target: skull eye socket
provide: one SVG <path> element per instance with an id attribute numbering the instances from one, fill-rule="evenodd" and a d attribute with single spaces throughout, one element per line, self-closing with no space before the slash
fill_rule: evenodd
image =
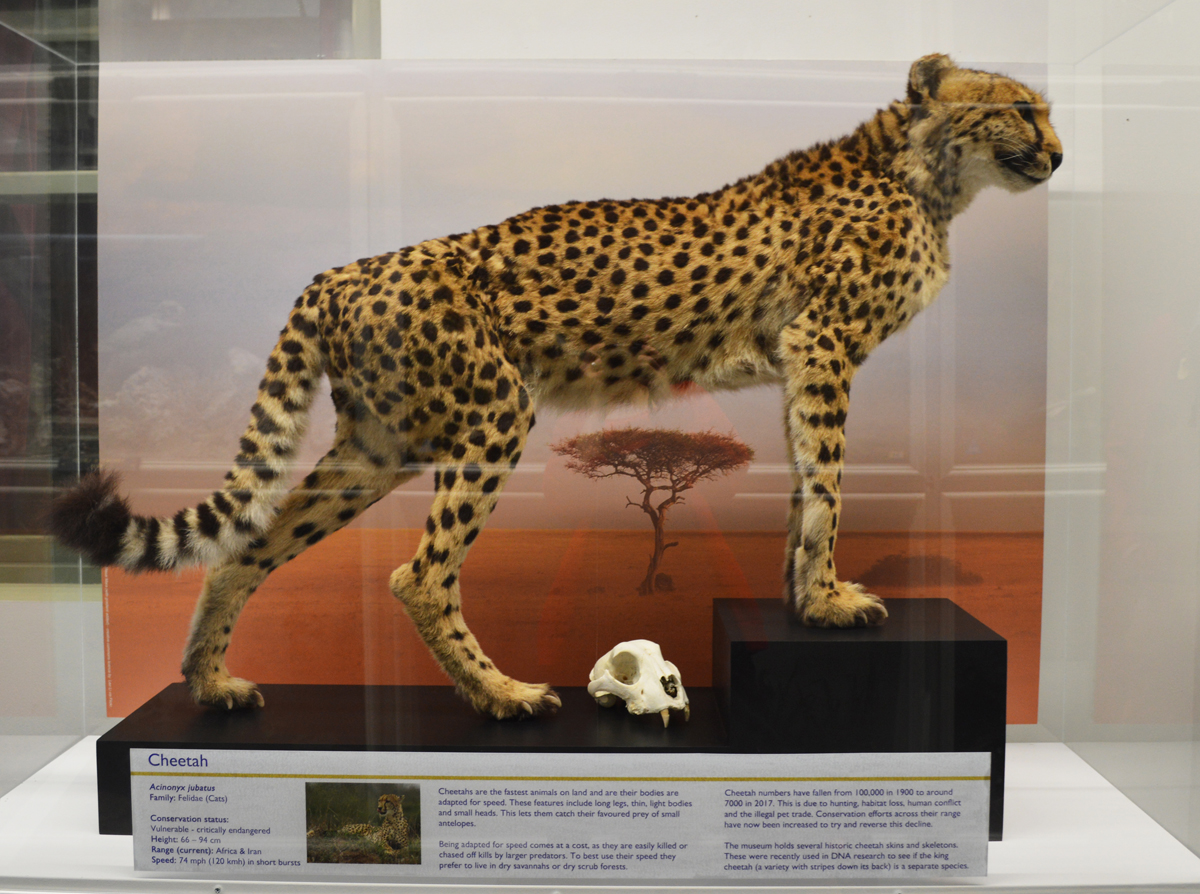
<path id="1" fill-rule="evenodd" d="M 626 685 L 632 685 L 640 675 L 640 667 L 637 657 L 629 652 L 622 652 L 612 656 L 610 667 L 610 673 L 615 680 Z"/>

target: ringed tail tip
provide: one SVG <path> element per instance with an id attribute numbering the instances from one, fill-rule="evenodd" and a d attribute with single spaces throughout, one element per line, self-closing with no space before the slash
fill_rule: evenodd
<path id="1" fill-rule="evenodd" d="M 57 497 L 52 504 L 48 518 L 48 527 L 53 536 L 62 544 L 81 553 L 94 564 L 104 566 L 115 564 L 122 548 L 122 539 L 132 517 L 128 501 L 119 494 L 120 476 L 116 473 L 95 470 L 82 477 L 78 483 Z"/>

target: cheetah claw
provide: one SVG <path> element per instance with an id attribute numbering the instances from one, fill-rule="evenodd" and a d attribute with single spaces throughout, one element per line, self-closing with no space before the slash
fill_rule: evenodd
<path id="1" fill-rule="evenodd" d="M 832 596 L 821 600 L 810 600 L 802 603 L 798 613 L 802 622 L 808 626 L 831 628 L 868 627 L 881 625 L 889 615 L 882 600 L 866 591 L 861 585 L 839 581 Z"/>
<path id="2" fill-rule="evenodd" d="M 256 685 L 249 681 L 230 677 L 222 679 L 206 681 L 191 679 L 188 683 L 197 704 L 211 707 L 218 710 L 233 711 L 244 709 L 262 708 L 266 702 Z"/>

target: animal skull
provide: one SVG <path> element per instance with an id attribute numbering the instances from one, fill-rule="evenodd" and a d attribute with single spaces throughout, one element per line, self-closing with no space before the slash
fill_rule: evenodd
<path id="1" fill-rule="evenodd" d="M 665 726 L 669 725 L 670 709 L 683 711 L 685 720 L 690 718 L 690 705 L 676 666 L 663 658 L 660 647 L 654 642 L 642 639 L 619 643 L 597 661 L 589 676 L 588 692 L 604 707 L 610 707 L 623 700 L 630 714 L 659 713 Z"/>

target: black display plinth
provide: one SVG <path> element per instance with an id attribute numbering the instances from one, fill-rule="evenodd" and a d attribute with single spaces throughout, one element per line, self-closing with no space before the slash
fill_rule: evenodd
<path id="1" fill-rule="evenodd" d="M 100 738 L 97 745 L 98 808 L 100 834 L 132 834 L 129 752 L 131 748 L 189 748 L 343 751 L 648 752 L 725 752 L 727 739 L 711 688 L 688 689 L 692 716 L 686 724 L 678 715 L 666 729 L 658 716 L 632 716 L 621 707 L 601 709 L 583 687 L 555 687 L 564 704 L 557 714 L 524 721 L 498 722 L 477 715 L 447 686 L 262 685 L 265 709 L 225 712 L 199 708 L 193 703 L 184 683 L 172 684 Z"/>
<path id="2" fill-rule="evenodd" d="M 987 751 L 992 754 L 989 837 L 998 841 L 1002 834 L 1006 722 L 1007 644 L 1004 639 L 947 599 L 909 599 L 888 601 L 889 620 L 881 627 L 833 630 L 804 627 L 789 617 L 781 600 L 714 600 L 714 687 L 730 732 L 730 751 L 802 753 Z"/>
<path id="3" fill-rule="evenodd" d="M 182 682 L 168 687 L 100 738 L 96 746 L 100 833 L 131 834 L 130 748 L 192 748 L 345 751 L 410 751 L 834 753 L 984 751 L 992 753 L 990 838 L 1002 837 L 1007 642 L 947 599 L 892 600 L 888 623 L 878 628 L 843 630 L 808 629 L 789 619 L 780 600 L 714 600 L 713 689 L 689 687 L 691 722 L 678 718 L 665 730 L 657 716 L 634 717 L 621 708 L 601 709 L 582 687 L 557 687 L 564 704 L 557 714 L 528 721 L 498 722 L 477 715 L 448 687 L 263 685 L 266 709 L 223 712 L 196 707 Z"/>

